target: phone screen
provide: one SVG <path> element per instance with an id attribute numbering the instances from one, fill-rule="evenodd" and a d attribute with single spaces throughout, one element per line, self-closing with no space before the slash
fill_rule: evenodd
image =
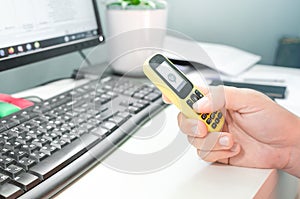
<path id="1" fill-rule="evenodd" d="M 167 59 L 164 56 L 157 54 L 149 60 L 149 64 L 150 66 L 155 72 L 177 95 L 178 96 L 182 99 L 184 99 L 189 95 L 193 88 L 193 85 L 176 67 Z"/>
<path id="2" fill-rule="evenodd" d="M 176 90 L 179 92 L 184 88 L 187 83 L 170 65 L 165 61 L 159 65 L 156 69 L 159 74 Z"/>

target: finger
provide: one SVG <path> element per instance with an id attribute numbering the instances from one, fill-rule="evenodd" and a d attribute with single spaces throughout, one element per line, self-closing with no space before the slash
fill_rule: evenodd
<path id="1" fill-rule="evenodd" d="M 172 102 L 164 95 L 162 95 L 163 102 L 167 104 L 171 104 Z"/>
<path id="2" fill-rule="evenodd" d="M 202 137 L 206 136 L 208 131 L 206 125 L 202 122 L 200 120 L 190 119 L 186 117 L 183 113 L 179 113 L 178 116 L 178 125 L 182 132 L 189 136 L 198 137 Z"/>
<path id="3" fill-rule="evenodd" d="M 218 163 L 226 164 L 229 165 L 230 164 L 230 160 L 229 159 L 231 158 L 227 158 L 223 159 L 217 160 Z"/>
<path id="4" fill-rule="evenodd" d="M 231 134 L 223 132 L 222 133 L 218 132 L 211 132 L 204 138 L 199 138 L 190 136 L 188 137 L 188 141 L 195 147 L 199 150 L 202 151 L 206 152 L 222 150 L 227 150 L 231 149 L 234 143 L 233 138 L 233 137 Z"/>
<path id="5" fill-rule="evenodd" d="M 213 87 L 209 87 L 209 92 L 202 98 L 195 103 L 194 103 L 193 107 L 196 112 L 201 113 L 210 113 L 219 110 L 223 108 L 225 103 L 225 94 L 224 87 L 222 86 L 211 86 Z"/>
<path id="6" fill-rule="evenodd" d="M 273 102 L 270 98 L 260 92 L 250 89 L 242 88 L 228 87 L 224 87 L 225 95 L 225 103 L 224 107 L 227 109 L 231 109 L 232 110 L 241 112 L 248 111 L 254 111 L 250 109 L 252 109 L 262 103 L 262 100 L 265 101 Z"/>
<path id="7" fill-rule="evenodd" d="M 240 153 L 241 149 L 240 145 L 237 144 L 232 147 L 232 150 L 226 150 L 216 151 L 206 152 L 199 150 L 197 150 L 197 153 L 199 157 L 205 161 L 210 162 L 224 161 L 224 159 L 232 158 Z"/>
<path id="8" fill-rule="evenodd" d="M 236 111 L 240 111 L 244 109 L 246 110 L 248 107 L 252 107 L 257 105 L 260 102 L 256 100 L 261 100 L 261 98 L 267 98 L 261 93 L 250 89 L 246 89 L 224 86 L 213 86 L 209 88 L 209 92 L 207 95 L 196 102 L 193 107 L 196 112 L 201 113 L 208 113 L 223 109 L 224 108 Z"/>
<path id="9" fill-rule="evenodd" d="M 196 86 L 199 91 L 203 94 L 205 95 L 209 94 L 209 87 L 205 87 L 200 85 L 198 86 Z"/>

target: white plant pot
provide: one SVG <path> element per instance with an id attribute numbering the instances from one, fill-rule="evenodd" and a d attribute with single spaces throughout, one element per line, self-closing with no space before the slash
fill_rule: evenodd
<path id="1" fill-rule="evenodd" d="M 166 33 L 167 17 L 167 9 L 147 10 L 121 10 L 107 9 L 106 14 L 108 40 L 107 38 L 108 52 L 108 60 L 110 63 L 112 68 L 116 73 L 133 76 L 143 76 L 142 66 L 147 57 L 155 53 L 156 49 L 162 48 L 164 37 Z"/>

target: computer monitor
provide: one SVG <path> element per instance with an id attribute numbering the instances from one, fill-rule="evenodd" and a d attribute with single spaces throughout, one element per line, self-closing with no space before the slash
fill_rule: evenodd
<path id="1" fill-rule="evenodd" d="M 10 69 L 34 62 L 57 56 L 79 50 L 96 45 L 104 41 L 96 0 L 1 0 L 0 13 L 0 71 L 2 71 Z"/>

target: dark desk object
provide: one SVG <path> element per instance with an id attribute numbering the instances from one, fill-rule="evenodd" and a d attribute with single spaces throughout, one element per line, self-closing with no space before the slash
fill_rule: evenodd
<path id="1" fill-rule="evenodd" d="M 223 82 L 219 81 L 214 81 L 210 84 L 213 85 L 220 85 L 231 86 L 241 88 L 248 88 L 256 90 L 265 94 L 274 100 L 275 98 L 284 99 L 285 97 L 286 91 L 286 87 L 284 86 L 276 86 L 268 85 L 256 84 L 240 82 L 236 82 L 224 81 Z"/>
<path id="2" fill-rule="evenodd" d="M 279 46 L 277 52 L 275 63 L 275 65 L 282 66 L 297 68 L 300 68 L 300 38 L 284 38 L 280 40 Z"/>

